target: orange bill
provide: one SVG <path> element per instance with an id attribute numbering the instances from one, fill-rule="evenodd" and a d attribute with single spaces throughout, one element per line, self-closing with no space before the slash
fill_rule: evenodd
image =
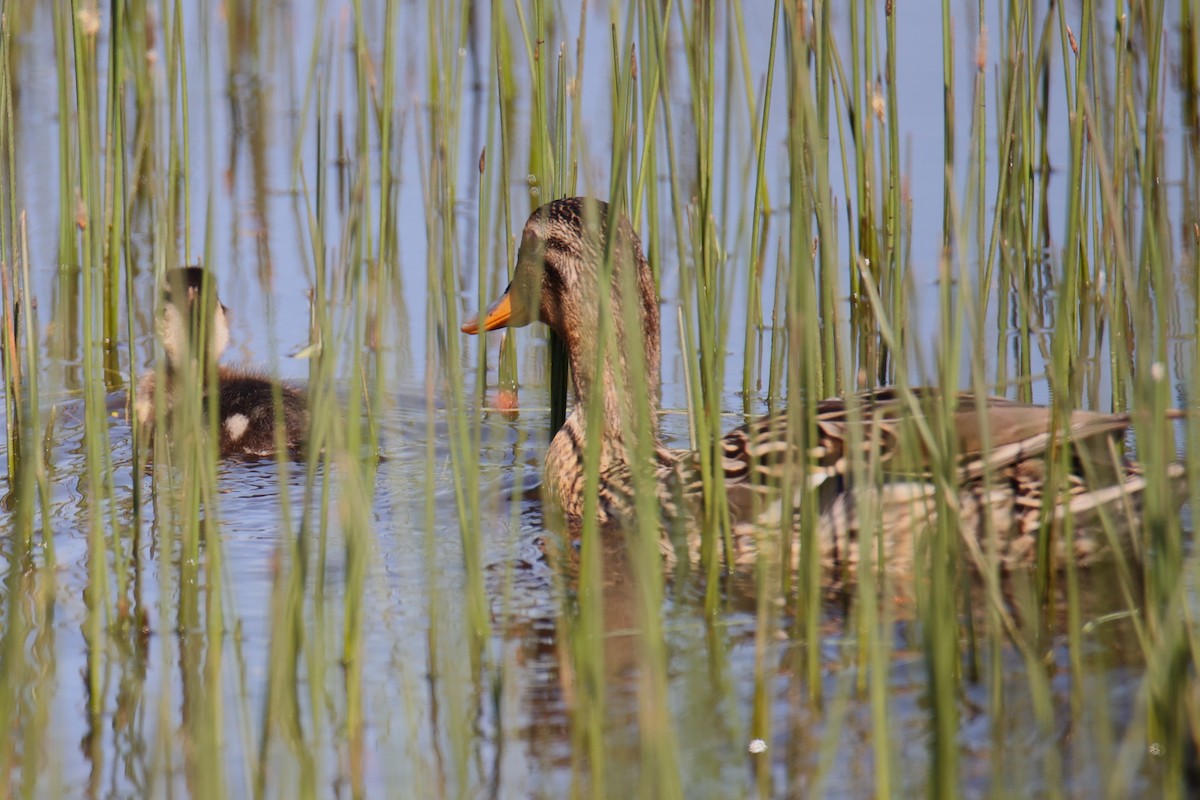
<path id="1" fill-rule="evenodd" d="M 511 318 L 512 308 L 510 291 L 506 290 L 504 294 L 489 308 L 482 321 L 482 330 L 491 331 L 506 326 Z M 467 334 L 476 334 L 480 332 L 481 328 L 480 320 L 478 318 L 462 324 L 461 331 Z"/>

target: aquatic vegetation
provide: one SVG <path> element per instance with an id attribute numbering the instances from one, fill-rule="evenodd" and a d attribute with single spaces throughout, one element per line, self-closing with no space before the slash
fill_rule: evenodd
<path id="1" fill-rule="evenodd" d="M 1200 428 L 1190 419 L 1198 392 L 1196 244 L 1200 117 L 1195 4 L 999 3 L 921 9 L 898 3 L 613 3 L 417 3 L 16 3 L 0 19 L 0 307 L 5 479 L 0 516 L 0 772 L 11 795 L 260 796 L 457 796 L 1188 795 L 1196 771 L 1196 479 L 1180 512 L 1174 474 L 1199 475 Z M 1128 415 L 1134 432 L 1113 446 L 1143 466 L 1136 559 L 1120 552 L 1089 567 L 1054 557 L 1080 533 L 1070 513 L 1027 531 L 1035 566 L 1007 573 L 995 531 L 965 548 L 960 511 L 940 493 L 928 538 L 903 582 L 886 569 L 839 573 L 820 557 L 819 504 L 800 501 L 799 538 L 778 536 L 770 556 L 731 566 L 737 508 L 722 491 L 722 434 L 764 414 L 777 414 L 798 452 L 821 444 L 820 399 L 883 387 L 933 386 L 920 426 L 897 437 L 895 453 L 922 453 L 925 484 L 952 486 L 960 469 L 954 405 L 961 392 L 1044 406 L 1060 423 L 1082 413 Z M 618 537 L 597 524 L 605 446 L 594 436 L 582 444 L 579 530 L 566 530 L 535 489 L 549 439 L 569 404 L 566 349 L 533 328 L 473 339 L 459 333 L 465 313 L 502 294 L 522 249 L 522 221 L 544 202 L 575 195 L 602 197 L 641 237 L 662 326 L 662 374 L 619 335 L 636 329 L 636 304 L 598 303 L 593 357 L 618 347 L 632 366 L 625 424 L 631 526 Z M 182 393 L 171 443 L 128 419 L 129 395 L 167 356 L 156 321 L 165 276 L 194 263 L 212 271 L 232 312 L 229 356 L 306 387 L 309 445 L 302 459 L 222 460 L 219 416 L 203 414 L 203 392 Z M 689 476 L 707 489 L 689 530 L 699 555 L 663 566 L 653 454 L 658 441 L 693 453 Z M 843 474 L 871 486 L 881 466 L 877 444 L 851 423 Z M 1072 492 L 1072 447 L 1047 445 L 1043 498 Z M 868 501 L 853 506 L 862 541 L 879 541 L 880 509 Z M 599 246 L 599 281 L 625 282 L 608 239 Z"/>

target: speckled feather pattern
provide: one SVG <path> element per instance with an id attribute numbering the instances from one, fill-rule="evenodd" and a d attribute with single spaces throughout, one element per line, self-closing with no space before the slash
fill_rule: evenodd
<path id="1" fill-rule="evenodd" d="M 815 440 L 802 447 L 786 411 L 752 421 L 724 435 L 714 450 L 734 526 L 735 560 L 756 558 L 764 546 L 777 547 L 780 530 L 797 535 L 800 504 L 815 498 L 816 539 L 826 562 L 857 564 L 860 532 L 881 530 L 889 569 L 907 569 L 937 514 L 939 484 L 921 431 L 950 424 L 956 458 L 939 505 L 956 510 L 969 551 L 993 550 L 1006 567 L 1034 561 L 1038 530 L 1047 514 L 1059 522 L 1071 515 L 1078 532 L 1069 542 L 1057 536 L 1057 555 L 1084 563 L 1104 555 L 1108 540 L 1094 523 L 1106 513 L 1122 534 L 1122 549 L 1136 549 L 1137 507 L 1147 483 L 1139 467 L 1125 457 L 1122 438 L 1131 423 L 1127 415 L 1080 411 L 1071 414 L 1065 430 L 1053 435 L 1051 409 L 963 393 L 948 400 L 934 391 L 885 388 L 817 402 Z M 549 500 L 576 521 L 583 510 L 588 403 L 597 380 L 601 380 L 599 520 L 605 524 L 627 523 L 635 512 L 627 428 L 637 402 L 657 416 L 660 353 L 658 303 L 650 271 L 631 223 L 621 217 L 614 239 L 610 293 L 616 346 L 607 350 L 597 376 L 600 285 L 607 205 L 574 197 L 544 205 L 526 222 L 512 286 L 515 325 L 544 321 L 567 343 L 576 405 L 547 451 L 544 486 Z M 699 549 L 698 513 L 703 501 L 699 452 L 654 446 L 655 503 L 665 523 L 661 549 L 669 559 L 684 557 L 677 546 L 684 541 L 693 560 Z M 1053 500 L 1043 495 L 1046 453 L 1066 444 L 1070 469 Z M 636 287 L 639 331 L 626 330 L 623 304 L 630 286 Z M 631 368 L 651 376 L 647 393 L 636 394 L 629 379 Z M 1179 484 L 1184 470 L 1177 462 L 1168 468 L 1167 479 Z"/>

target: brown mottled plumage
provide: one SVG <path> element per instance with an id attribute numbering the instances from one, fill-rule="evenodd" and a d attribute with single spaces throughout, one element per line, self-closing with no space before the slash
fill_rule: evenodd
<path id="1" fill-rule="evenodd" d="M 796 526 L 783 522 L 810 496 L 819 500 L 817 540 L 826 562 L 856 563 L 858 533 L 867 512 L 883 536 L 889 568 L 904 570 L 914 556 L 915 534 L 929 526 L 936 513 L 937 484 L 928 445 L 913 446 L 944 412 L 956 438 L 945 505 L 956 508 L 972 546 L 983 546 L 982 534 L 995 531 L 998 557 L 1008 566 L 1034 561 L 1038 530 L 1049 513 L 1056 522 L 1070 516 L 1079 529 L 1110 513 L 1128 548 L 1137 519 L 1130 512 L 1147 483 L 1139 467 L 1125 458 L 1121 438 L 1131 423 L 1128 415 L 1078 411 L 1071 413 L 1067 430 L 1052 434 L 1052 409 L 966 393 L 947 399 L 934 390 L 884 388 L 816 403 L 816 441 L 804 450 L 795 441 L 786 411 L 756 420 L 727 433 L 716 451 L 735 534 L 735 560 L 753 558 L 764 535 Z M 587 405 L 597 392 L 601 403 L 600 521 L 631 519 L 634 486 L 627 438 L 636 403 L 646 407 L 655 426 L 660 349 L 657 300 L 648 264 L 630 222 L 621 216 L 613 241 L 611 305 L 615 347 L 605 353 L 602 386 L 595 392 L 601 275 L 608 211 L 605 203 L 572 197 L 542 206 L 527 221 L 511 285 L 480 321 L 462 326 L 467 333 L 544 321 L 566 342 L 577 404 L 548 448 L 544 484 L 550 497 L 570 517 L 582 514 Z M 697 514 L 703 499 L 699 452 L 667 449 L 656 444 L 653 456 L 659 506 L 667 520 L 681 521 L 690 554 L 698 550 Z M 1056 536 L 1057 555 L 1086 563 L 1107 549 L 1107 537 L 1077 533 L 1068 545 Z M 1065 445 L 1070 446 L 1069 467 L 1054 498 L 1043 498 L 1048 454 Z M 641 331 L 626 331 L 622 299 L 632 284 Z M 644 396 L 635 396 L 626 370 L 642 368 L 650 376 Z M 1183 467 L 1175 462 L 1167 467 L 1168 480 L 1179 481 Z M 854 483 L 856 469 L 874 470 L 861 484 Z M 664 535 L 663 550 L 673 557 L 675 545 Z"/>
<path id="2" fill-rule="evenodd" d="M 279 392 L 284 448 L 294 455 L 302 448 L 307 428 L 306 398 L 303 391 L 286 383 L 277 383 L 258 373 L 217 366 L 214 386 L 207 386 L 208 364 L 219 359 L 228 344 L 229 330 L 226 307 L 218 300 L 207 273 L 196 267 L 169 270 L 165 277 L 162 312 L 158 327 L 167 357 L 165 368 L 164 405 L 168 420 L 178 404 L 178 395 L 186 386 L 203 387 L 203 404 L 207 413 L 215 399 L 219 437 L 218 448 L 221 456 L 271 456 L 277 452 L 275 393 Z M 148 372 L 139 383 L 134 405 L 137 422 L 150 431 L 155 423 L 156 381 L 154 372 Z M 181 374 L 185 369 L 190 372 L 187 381 Z"/>
<path id="3" fill-rule="evenodd" d="M 578 515 L 582 510 L 582 463 L 585 438 L 586 401 L 597 380 L 597 353 L 600 309 L 595 287 L 607 237 L 607 205 L 596 200 L 588 210 L 584 198 L 570 198 L 551 203 L 531 215 L 525 226 L 512 282 L 489 316 L 505 315 L 503 324 L 517 328 L 538 320 L 548 325 L 566 343 L 577 404 L 550 445 L 546 460 L 547 484 L 566 513 Z M 642 334 L 631 342 L 623 325 L 613 325 L 615 342 L 603 365 L 600 469 L 602 473 L 628 463 L 625 441 L 637 398 L 626 387 L 627 355 L 633 347 L 644 353 L 641 366 L 652 379 L 646 381 L 652 413 L 658 409 L 657 388 L 660 369 L 659 312 L 652 276 L 647 268 L 636 271 L 636 313 Z M 614 263 L 646 264 L 637 235 L 625 217 L 620 218 L 612 245 Z M 624 294 L 617 282 L 618 271 L 615 267 L 610 309 L 613 319 L 624 319 Z M 649 414 L 653 434 L 657 436 L 657 414 Z"/>

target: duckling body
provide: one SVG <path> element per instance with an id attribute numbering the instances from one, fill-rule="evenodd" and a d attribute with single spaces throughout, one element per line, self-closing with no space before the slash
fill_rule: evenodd
<path id="1" fill-rule="evenodd" d="M 964 393 L 948 399 L 935 390 L 884 388 L 816 403 L 816 441 L 801 449 L 786 411 L 755 420 L 726 434 L 714 450 L 734 530 L 735 560 L 754 558 L 765 534 L 796 529 L 802 503 L 816 499 L 817 543 L 826 562 L 857 563 L 859 530 L 880 531 L 891 565 L 900 568 L 913 557 L 914 535 L 936 520 L 939 486 L 951 481 L 940 506 L 954 508 L 971 545 L 994 544 L 1001 563 L 1011 566 L 1033 562 L 1040 526 L 1070 517 L 1079 526 L 1110 512 L 1136 527 L 1133 511 L 1147 483 L 1140 467 L 1124 457 L 1123 437 L 1130 424 L 1129 415 L 1076 411 L 1056 433 L 1051 408 Z M 570 198 L 543 205 L 527 221 L 511 284 L 481 319 L 462 326 L 465 333 L 544 322 L 566 342 L 576 405 L 548 447 L 543 486 L 549 500 L 571 519 L 583 514 L 586 444 L 592 434 L 600 437 L 599 514 L 601 524 L 633 519 L 635 505 L 632 452 L 627 444 L 636 404 L 648 405 L 652 460 L 646 467 L 655 479 L 656 500 L 669 529 L 682 530 L 691 554 L 698 552 L 698 521 L 704 498 L 699 451 L 665 449 L 658 440 L 659 313 L 651 273 L 631 223 L 621 217 L 613 234 L 610 318 L 616 344 L 599 353 L 600 288 L 608 209 L 601 201 Z M 954 431 L 954 463 L 938 470 L 922 437 L 933 421 Z M 1057 536 L 1059 555 L 1087 563 L 1105 552 L 1109 539 L 1076 535 L 1068 542 Z M 1068 473 L 1057 480 L 1055 493 L 1044 497 L 1048 454 L 1069 446 Z M 588 402 L 600 402 L 600 430 L 588 431 Z M 665 535 L 661 547 L 673 558 L 681 537 Z M 1169 481 L 1182 479 L 1182 466 L 1174 462 L 1166 468 Z M 628 321 L 635 321 L 641 332 L 626 330 Z"/>
<path id="2" fill-rule="evenodd" d="M 273 456 L 279 448 L 276 439 L 277 419 L 275 393 L 279 391 L 284 449 L 291 453 L 299 453 L 303 445 L 307 426 L 307 412 L 306 397 L 300 389 L 285 383 L 276 383 L 265 377 L 247 372 L 222 368 L 218 374 L 219 387 L 218 406 L 220 439 L 219 446 L 222 455 Z"/>
<path id="3" fill-rule="evenodd" d="M 307 432 L 307 405 L 304 391 L 288 383 L 275 381 L 254 371 L 217 366 L 213 382 L 209 382 L 207 364 L 218 360 L 229 343 L 228 311 L 217 298 L 211 277 L 201 268 L 191 267 L 171 270 L 165 276 L 163 305 L 158 327 L 167 357 L 164 373 L 163 404 L 167 421 L 177 411 L 183 391 L 200 392 L 204 414 L 217 414 L 218 451 L 222 457 L 246 456 L 259 457 L 276 455 L 282 438 L 283 451 L 299 454 Z M 151 431 L 156 423 L 156 373 L 148 372 L 139 383 L 134 408 L 138 424 Z"/>

